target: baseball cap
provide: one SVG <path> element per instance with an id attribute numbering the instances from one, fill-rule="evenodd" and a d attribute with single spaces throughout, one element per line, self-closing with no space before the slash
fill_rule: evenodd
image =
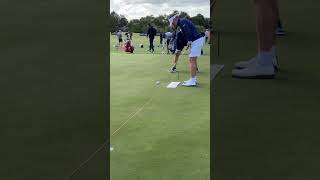
<path id="1" fill-rule="evenodd" d="M 168 19 L 169 21 L 169 26 L 171 27 L 174 19 L 179 15 L 175 14 L 173 15 Z"/>

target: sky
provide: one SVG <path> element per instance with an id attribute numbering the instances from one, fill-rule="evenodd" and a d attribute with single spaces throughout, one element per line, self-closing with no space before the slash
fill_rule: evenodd
<path id="1" fill-rule="evenodd" d="M 174 10 L 183 11 L 187 12 L 190 16 L 194 16 L 199 13 L 206 17 L 210 17 L 210 0 L 110 0 L 110 12 L 114 11 L 119 14 L 123 15 L 129 20 L 136 19 L 140 19 L 140 17 L 144 17 L 148 15 L 159 16 L 157 15 L 171 14 Z"/>

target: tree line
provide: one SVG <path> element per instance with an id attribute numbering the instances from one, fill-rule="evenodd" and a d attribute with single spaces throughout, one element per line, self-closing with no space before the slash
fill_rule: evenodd
<path id="1" fill-rule="evenodd" d="M 111 32 L 115 32 L 119 30 L 126 31 L 134 32 L 135 33 L 143 33 L 147 32 L 148 26 L 149 23 L 153 25 L 157 30 L 159 33 L 160 31 L 165 32 L 170 31 L 170 28 L 168 24 L 168 20 L 167 19 L 169 15 L 160 15 L 156 17 L 152 16 L 153 15 L 149 16 L 142 17 L 139 19 L 133 19 L 129 21 L 128 21 L 124 15 L 123 15 L 118 14 L 114 11 L 110 13 L 110 27 Z M 187 13 L 183 11 L 180 12 L 176 10 L 171 13 L 172 14 L 179 14 L 181 18 L 186 18 L 192 21 L 200 32 L 204 32 L 206 28 L 207 29 L 211 29 L 211 23 L 210 18 L 205 17 L 201 14 L 200 13 L 195 16 L 192 17 Z"/>

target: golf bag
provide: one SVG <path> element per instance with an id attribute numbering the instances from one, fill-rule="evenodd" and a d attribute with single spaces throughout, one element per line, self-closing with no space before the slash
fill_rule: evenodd
<path id="1" fill-rule="evenodd" d="M 133 53 L 134 49 L 134 47 L 131 42 L 130 40 L 127 40 L 125 44 L 124 51 L 127 52 Z"/>

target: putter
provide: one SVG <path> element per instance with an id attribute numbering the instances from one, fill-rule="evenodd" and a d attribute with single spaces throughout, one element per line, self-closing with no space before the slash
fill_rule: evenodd
<path id="1" fill-rule="evenodd" d="M 218 53 L 217 51 L 218 56 L 220 56 L 220 34 L 218 31 L 217 34 L 218 38 L 217 36 L 218 40 L 217 44 L 218 48 L 217 46 Z"/>

